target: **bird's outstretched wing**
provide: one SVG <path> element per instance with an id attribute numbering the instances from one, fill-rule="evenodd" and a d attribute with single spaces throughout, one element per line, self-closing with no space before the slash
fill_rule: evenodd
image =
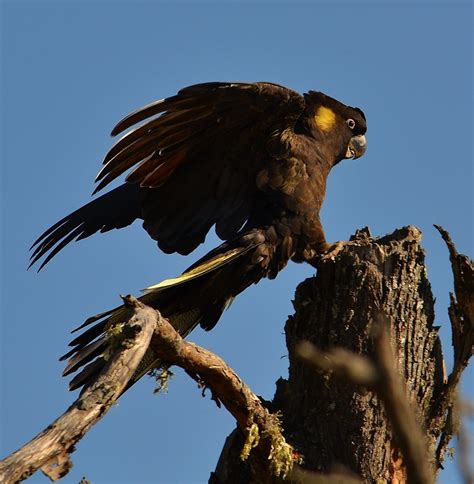
<path id="1" fill-rule="evenodd" d="M 181 90 L 174 96 L 154 102 L 128 115 L 111 132 L 116 135 L 138 124 L 117 141 L 105 157 L 103 167 L 97 177 L 97 192 L 128 170 L 127 183 L 140 186 L 139 207 L 133 211 L 129 206 L 127 221 L 123 222 L 118 214 L 111 214 L 115 202 L 107 199 L 108 194 L 96 200 L 102 215 L 94 217 L 94 201 L 89 204 L 87 218 L 81 208 L 44 233 L 35 243 L 36 249 L 33 255 L 35 261 L 48 253 L 55 253 L 76 237 L 84 238 L 99 230 L 118 228 L 131 223 L 132 213 L 144 220 L 144 227 L 152 238 L 158 241 L 160 248 L 166 252 L 190 253 L 202 242 L 210 228 L 215 224 L 217 233 L 224 241 L 233 237 L 252 213 L 257 192 L 256 179 L 258 172 L 270 162 L 287 152 L 294 134 L 293 127 L 306 106 L 303 96 L 285 87 L 269 83 L 225 83 L 215 82 L 194 85 Z"/>
<path id="2" fill-rule="evenodd" d="M 268 151 L 271 138 L 278 145 L 285 130 L 291 130 L 304 108 L 304 99 L 298 94 L 284 87 L 267 83 L 244 84 L 240 83 L 205 83 L 182 89 L 177 95 L 149 105 L 128 116 L 115 127 L 112 134 L 117 134 L 137 123 L 147 120 L 144 124 L 127 133 L 110 151 L 104 161 L 104 166 L 98 177 L 98 190 L 133 166 L 126 180 L 146 187 L 160 187 L 146 192 L 143 201 L 144 227 L 166 252 L 189 253 L 201 242 L 214 223 L 218 234 L 223 240 L 232 237 L 248 217 L 252 208 L 256 187 L 255 176 L 272 155 Z"/>

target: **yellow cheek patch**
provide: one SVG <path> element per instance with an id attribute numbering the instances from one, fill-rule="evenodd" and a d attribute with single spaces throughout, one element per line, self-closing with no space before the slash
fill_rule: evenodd
<path id="1" fill-rule="evenodd" d="M 315 115 L 314 120 L 318 128 L 322 130 L 322 131 L 326 131 L 331 130 L 334 126 L 336 122 L 336 114 L 331 109 L 324 106 L 320 106 L 317 110 Z"/>

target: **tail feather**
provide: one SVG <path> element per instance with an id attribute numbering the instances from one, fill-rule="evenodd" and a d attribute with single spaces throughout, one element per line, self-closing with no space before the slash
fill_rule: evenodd
<path id="1" fill-rule="evenodd" d="M 144 290 L 145 294 L 139 298 L 144 303 L 159 310 L 184 338 L 199 324 L 206 330 L 212 329 L 217 323 L 234 296 L 255 280 L 245 280 L 247 268 L 252 257 L 251 252 L 262 243 L 261 239 L 240 238 L 235 241 L 227 242 L 212 251 L 192 266 L 179 277 L 166 280 Z M 115 334 L 120 334 L 124 322 L 128 320 L 132 310 L 124 306 L 120 306 L 114 309 L 91 317 L 74 332 L 95 322 L 95 324 L 74 338 L 70 345 L 74 347 L 60 359 L 69 359 L 64 371 L 64 375 L 83 369 L 75 376 L 68 387 L 73 389 L 88 385 L 103 368 L 106 364 L 108 349 Z M 127 388 L 152 369 L 160 366 L 160 362 L 151 349 L 149 349 Z"/>
<path id="2" fill-rule="evenodd" d="M 112 309 L 98 314 L 88 318 L 86 320 L 83 324 L 72 330 L 71 333 L 74 333 L 93 323 L 94 322 L 112 314 L 115 310 L 116 309 Z M 72 345 L 76 344 L 74 341 L 69 344 Z"/>
<path id="3" fill-rule="evenodd" d="M 250 273 L 252 253 L 263 241 L 258 237 L 253 240 L 243 238 L 224 243 L 192 266 L 179 277 L 166 280 L 145 290 L 145 294 L 139 298 L 144 303 L 159 310 L 167 318 L 182 337 L 186 337 L 199 323 L 203 329 L 210 330 L 215 326 L 235 295 L 260 278 Z M 81 372 L 70 382 L 70 390 L 88 385 L 103 368 L 106 364 L 110 345 L 115 335 L 120 335 L 123 324 L 131 316 L 131 310 L 123 305 L 88 319 L 80 328 L 96 323 L 78 336 L 69 344 L 74 347 L 60 359 L 70 359 L 63 374 L 68 374 L 83 368 Z M 127 388 L 152 369 L 160 366 L 159 360 L 150 348 L 138 367 Z"/>
<path id="4" fill-rule="evenodd" d="M 93 378 L 100 373 L 105 366 L 106 365 L 106 361 L 103 357 L 99 357 L 91 363 L 85 366 L 83 370 L 79 373 L 70 381 L 69 386 L 69 390 L 73 391 L 74 390 L 82 387 L 87 385 L 91 380 Z"/>
<path id="5" fill-rule="evenodd" d="M 62 219 L 47 230 L 33 243 L 31 249 L 34 249 L 31 258 L 30 267 L 45 256 L 38 270 L 40 270 L 61 250 L 72 241 L 86 238 L 99 231 L 104 232 L 117 228 L 121 228 L 129 225 L 136 219 L 141 217 L 140 198 L 140 188 L 138 184 L 127 183 L 118 187 L 85 205 Z"/>
<path id="6" fill-rule="evenodd" d="M 229 307 L 231 302 L 233 298 L 231 296 L 227 300 L 220 301 L 208 308 L 207 312 L 203 316 L 200 322 L 201 327 L 206 331 L 210 331 L 215 327 L 224 311 Z"/>
<path id="7" fill-rule="evenodd" d="M 250 250 L 255 247 L 251 245 L 245 248 L 239 247 L 235 248 L 231 248 L 210 258 L 202 258 L 200 264 L 195 264 L 189 268 L 181 275 L 176 278 L 167 279 L 155 285 L 143 289 L 142 292 L 146 294 L 156 291 L 158 289 L 163 289 L 167 287 L 174 287 L 200 277 L 219 268 L 229 264 L 237 258 L 239 258 Z M 228 245 L 226 242 L 221 247 Z"/>
<path id="8" fill-rule="evenodd" d="M 76 371 L 79 368 L 86 364 L 92 360 L 96 357 L 101 355 L 106 348 L 107 347 L 107 343 L 104 337 L 103 337 L 83 348 L 81 352 L 70 358 L 64 371 L 62 376 L 65 376 Z"/>
<path id="9" fill-rule="evenodd" d="M 80 346 L 89 341 L 93 340 L 105 331 L 106 327 L 106 320 L 104 320 L 99 322 L 99 323 L 88 329 L 74 339 L 69 343 L 69 346 Z M 64 359 L 69 357 L 65 355 Z M 77 329 L 73 331 L 77 331 Z"/>

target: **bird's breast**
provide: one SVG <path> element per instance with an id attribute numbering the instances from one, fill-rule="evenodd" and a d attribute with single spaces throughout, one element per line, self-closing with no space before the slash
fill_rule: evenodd
<path id="1" fill-rule="evenodd" d="M 325 195 L 327 172 L 315 163 L 311 163 L 298 157 L 290 157 L 285 159 L 275 160 L 268 164 L 257 174 L 256 181 L 257 188 L 280 209 L 304 219 L 311 219 L 318 215 Z"/>

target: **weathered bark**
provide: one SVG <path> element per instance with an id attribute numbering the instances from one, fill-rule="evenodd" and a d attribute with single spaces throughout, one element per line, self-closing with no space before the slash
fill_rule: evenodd
<path id="1" fill-rule="evenodd" d="M 198 384 L 204 391 L 207 387 L 212 393 L 212 398 L 219 407 L 223 404 L 235 418 L 240 429 L 246 436 L 238 455 L 245 461 L 252 452 L 254 466 L 258 466 L 262 474 L 285 477 L 291 470 L 294 462 L 293 449 L 284 441 L 278 416 L 269 412 L 259 399 L 228 365 L 217 355 L 182 338 L 168 321 L 158 311 L 129 296 L 123 298 L 125 303 L 134 309 L 132 316 L 125 324 L 120 335 L 116 335 L 117 345 L 106 366 L 94 382 L 84 389 L 67 411 L 27 444 L 0 462 L 0 482 L 6 484 L 19 482 L 40 469 L 53 480 L 59 479 L 67 474 L 72 466 L 70 457 L 75 445 L 97 421 L 101 419 L 122 392 L 133 375 L 147 348 L 151 346 L 166 368 L 170 365 L 181 366 Z"/>
<path id="2" fill-rule="evenodd" d="M 95 382 L 83 391 L 75 402 L 58 418 L 43 431 L 21 448 L 4 459 L 0 463 L 0 482 L 5 484 L 16 483 L 27 478 L 39 469 L 52 480 L 59 479 L 68 473 L 72 466 L 70 455 L 75 449 L 76 444 L 107 412 L 120 395 L 135 371 L 149 345 L 155 326 L 155 311 L 150 308 L 142 308 L 140 312 L 133 315 L 124 329 L 122 341 L 117 350 L 111 357 L 103 372 L 99 375 Z"/>
<path id="3" fill-rule="evenodd" d="M 319 473 L 328 473 L 341 468 L 357 475 L 365 482 L 407 482 L 407 471 L 421 455 L 429 456 L 422 471 L 409 474 L 409 482 L 429 482 L 442 461 L 447 443 L 453 434 L 452 415 L 455 393 L 460 374 L 472 353 L 474 295 L 472 281 L 473 265 L 465 256 L 459 256 L 450 245 L 454 273 L 456 278 L 456 263 L 462 266 L 463 281 L 455 283 L 457 297 L 450 312 L 453 328 L 453 343 L 458 347 L 453 375 L 446 381 L 438 328 L 434 326 L 434 302 L 424 264 L 424 254 L 420 245 L 421 234 L 415 227 L 408 227 L 376 240 L 365 230 L 353 236 L 353 244 L 347 246 L 332 260 L 322 260 L 315 277 L 304 281 L 297 289 L 294 304 L 296 314 L 288 319 L 285 328 L 289 357 L 289 379 L 279 379 L 272 407 L 281 411 L 286 440 L 303 456 L 303 469 Z M 301 342 L 307 341 L 326 353 L 323 358 L 339 357 L 341 348 L 366 356 L 380 376 L 383 365 L 374 335 L 374 326 L 379 323 L 381 313 L 386 322 L 401 383 L 393 395 L 385 381 L 381 387 L 373 387 L 372 383 L 359 381 L 350 371 L 358 371 L 356 358 L 347 367 L 346 378 L 338 377 L 334 360 L 324 371 L 316 372 L 300 355 Z M 241 438 L 235 431 L 227 440 L 215 472 L 210 479 L 215 483 L 261 482 L 250 463 L 241 464 L 237 454 Z M 394 413 L 406 403 L 420 435 L 425 435 L 418 446 L 407 428 L 397 424 Z M 311 477 L 293 474 L 293 481 L 310 483 Z M 393 403 L 404 396 L 406 400 L 400 405 Z M 437 442 L 441 435 L 441 444 L 437 450 Z M 279 482 L 268 478 L 266 482 Z"/>

